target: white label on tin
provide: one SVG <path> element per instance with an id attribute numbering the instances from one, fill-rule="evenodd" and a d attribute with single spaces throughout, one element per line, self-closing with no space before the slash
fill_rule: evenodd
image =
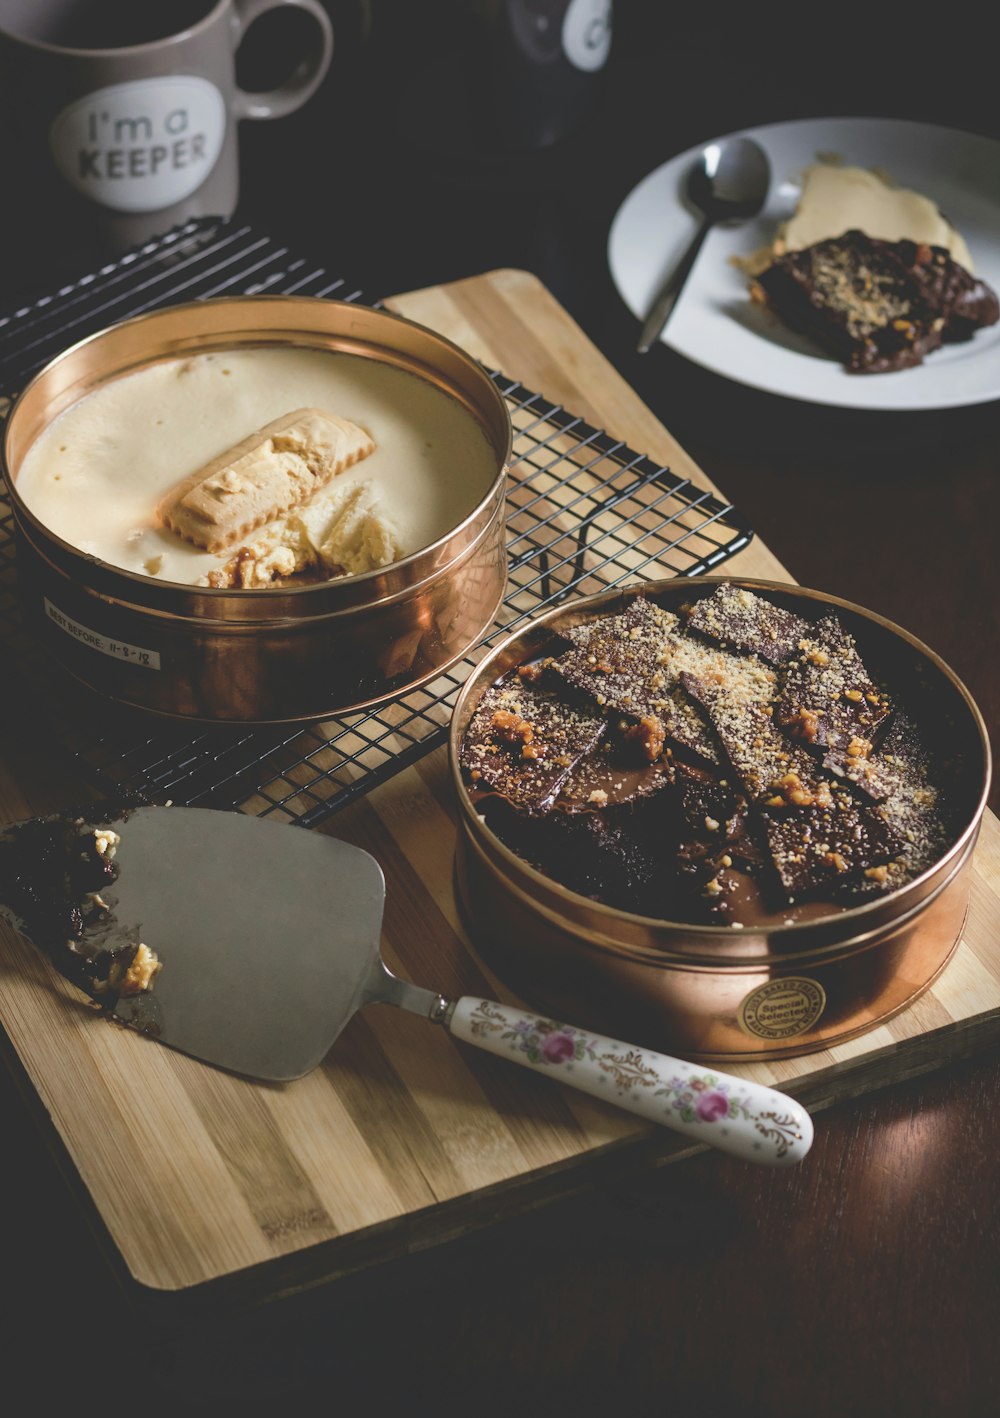
<path id="1" fill-rule="evenodd" d="M 132 645 L 106 637 L 70 618 L 44 597 L 45 612 L 48 618 L 62 630 L 80 643 L 92 649 L 131 664 L 159 671 L 161 667 L 160 656 L 156 651 Z"/>
<path id="2" fill-rule="evenodd" d="M 602 68 L 606 62 L 610 51 L 612 30 L 612 0 L 570 0 L 564 17 L 562 29 L 562 45 L 567 58 L 577 69 L 587 72 L 594 72 Z"/>
<path id="3" fill-rule="evenodd" d="M 170 75 L 132 81 L 99 89 L 74 102 L 57 115 L 50 130 L 50 145 L 57 170 L 76 190 L 104 207 L 123 212 L 151 212 L 169 207 L 193 194 L 209 175 L 221 152 L 226 130 L 226 106 L 221 92 L 210 81 L 193 75 Z"/>

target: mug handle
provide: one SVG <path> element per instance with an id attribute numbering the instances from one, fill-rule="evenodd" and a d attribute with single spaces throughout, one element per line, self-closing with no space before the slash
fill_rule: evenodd
<path id="1" fill-rule="evenodd" d="M 322 42 L 318 54 L 308 54 L 284 83 L 273 90 L 257 93 L 236 89 L 234 95 L 234 114 L 239 119 L 267 119 L 285 116 L 302 106 L 313 94 L 327 73 L 333 52 L 333 29 L 329 17 L 318 0 L 233 0 L 234 51 L 238 47 L 245 32 L 254 21 L 266 12 L 294 5 L 312 16 L 319 27 Z"/>

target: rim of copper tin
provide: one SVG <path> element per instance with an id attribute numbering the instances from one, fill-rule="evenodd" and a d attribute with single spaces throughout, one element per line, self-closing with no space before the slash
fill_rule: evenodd
<path id="1" fill-rule="evenodd" d="M 155 603 L 182 595 L 205 598 L 208 605 L 218 607 L 220 621 L 227 621 L 225 602 L 240 607 L 238 622 L 249 625 L 256 618 L 246 612 L 259 607 L 261 622 L 280 620 L 282 603 L 287 599 L 346 600 L 329 608 L 330 615 L 388 601 L 410 592 L 431 576 L 442 576 L 468 548 L 464 545 L 439 565 L 434 559 L 469 531 L 498 498 L 501 506 L 512 454 L 513 430 L 505 399 L 482 365 L 448 337 L 396 313 L 323 297 L 264 294 L 220 297 L 186 302 L 136 315 L 102 328 L 60 351 L 30 378 L 10 407 L 0 448 L 0 462 L 16 517 L 43 535 L 65 557 L 91 567 L 110 591 L 116 580 L 137 588 L 137 600 L 127 599 L 124 604 Z M 403 355 L 393 346 L 303 324 L 272 325 L 255 331 L 251 323 L 234 331 L 223 326 L 150 347 L 76 395 L 59 408 L 59 415 L 101 386 L 164 360 L 235 347 L 289 346 L 355 354 L 358 358 L 371 358 L 426 380 L 456 399 L 479 424 L 499 463 L 494 478 L 469 512 L 439 537 L 386 567 L 345 577 L 282 588 L 218 588 L 157 578 L 114 565 L 69 543 L 32 512 L 17 491 L 17 479 L 11 475 L 10 443 L 18 428 L 18 414 L 39 384 L 59 368 L 119 334 L 191 316 L 280 307 L 299 312 L 342 312 L 375 328 L 405 330 L 416 340 L 440 347 L 464 369 L 490 411 L 476 407 L 428 360 Z M 391 588 L 365 599 L 363 589 L 383 579 Z M 352 348 L 340 349 L 327 341 L 345 340 Z M 361 588 L 357 599 L 345 599 L 354 588 Z M 301 338 L 277 339 L 282 332 Z"/>
<path id="2" fill-rule="evenodd" d="M 814 968 L 830 958 L 840 963 L 882 941 L 888 928 L 894 932 L 905 927 L 924 912 L 953 881 L 955 873 L 950 871 L 927 893 L 907 905 L 906 909 L 868 924 L 864 931 L 831 941 L 806 944 L 800 949 L 738 954 L 742 942 L 769 938 L 779 927 L 765 925 L 734 932 L 730 926 L 689 925 L 617 911 L 618 919 L 656 927 L 663 931 L 696 934 L 696 939 L 717 931 L 714 943 L 734 947 L 722 953 L 707 940 L 701 950 L 663 944 L 652 945 L 596 936 L 591 928 L 581 926 L 530 894 L 521 883 L 503 876 L 502 885 L 519 903 L 556 929 L 573 932 L 575 946 L 648 966 L 700 974 L 707 970 L 756 973 L 779 962 L 784 967 Z M 828 930 L 842 921 L 847 912 L 781 926 L 786 932 L 796 927 L 803 932 L 818 925 Z M 498 869 L 488 856 L 483 842 L 471 833 L 469 843 L 496 875 Z M 601 905 L 590 898 L 580 898 L 589 909 Z M 883 906 L 889 896 L 878 899 Z"/>
<path id="3" fill-rule="evenodd" d="M 718 575 L 647 580 L 559 604 L 509 635 L 480 662 L 464 684 L 453 709 L 449 735 L 449 768 L 462 819 L 475 847 L 498 858 L 506 870 L 503 886 L 556 926 L 576 932 L 579 943 L 597 952 L 696 967 L 708 965 L 721 969 L 744 969 L 776 961 L 787 963 L 852 953 L 881 931 L 893 906 L 912 896 L 913 902 L 888 918 L 894 926 L 922 910 L 952 878 L 949 870 L 932 892 L 922 895 L 919 889 L 943 869 L 957 867 L 977 833 L 987 801 L 992 771 L 991 747 L 983 716 L 964 682 L 936 652 L 895 622 L 854 602 L 818 590 L 772 580 Z M 983 776 L 972 814 L 948 849 L 919 876 L 883 896 L 845 910 L 813 919 L 757 924 L 736 933 L 730 925 L 708 925 L 640 915 L 601 903 L 563 886 L 522 859 L 496 836 L 476 811 L 464 783 L 458 755 L 476 687 L 486 688 L 497 677 L 488 673 L 520 639 L 552 628 L 554 622 L 569 615 L 589 618 L 590 613 L 641 594 L 707 589 L 724 582 L 761 593 L 770 591 L 845 610 L 890 633 L 926 659 L 949 682 L 967 709 L 982 752 Z M 673 952 L 669 944 L 651 946 L 624 939 L 614 941 L 617 924 L 681 933 L 705 944 L 729 947 L 723 952 L 699 956 L 695 951 Z M 524 887 L 519 879 L 556 903 L 561 899 L 585 909 L 606 930 L 607 940 L 579 934 L 586 928 L 561 916 Z M 779 952 L 741 954 L 740 944 L 777 936 L 784 946 Z M 784 943 L 836 930 L 837 940 L 804 947 L 799 953 L 785 948 Z"/>

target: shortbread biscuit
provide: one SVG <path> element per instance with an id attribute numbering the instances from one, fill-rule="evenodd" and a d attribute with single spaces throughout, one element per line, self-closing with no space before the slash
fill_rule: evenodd
<path id="1" fill-rule="evenodd" d="M 157 506 L 156 515 L 162 526 L 209 552 L 223 550 L 290 509 L 306 501 L 341 472 L 371 453 L 376 444 L 360 426 L 316 408 L 302 408 L 276 419 L 215 458 L 177 485 Z"/>

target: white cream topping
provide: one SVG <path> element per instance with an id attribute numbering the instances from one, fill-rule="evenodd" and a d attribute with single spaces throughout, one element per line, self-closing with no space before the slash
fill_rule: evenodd
<path id="1" fill-rule="evenodd" d="M 458 401 L 421 378 L 360 356 L 306 349 L 262 347 L 213 353 L 156 364 L 104 386 L 63 413 L 35 442 L 20 468 L 16 486 L 27 507 L 51 530 L 75 546 L 116 566 L 167 581 L 197 584 L 228 561 L 236 548 L 210 554 L 158 526 L 154 506 L 176 483 L 275 418 L 301 406 L 317 407 L 359 423 L 376 442 L 375 452 L 335 478 L 335 508 L 343 515 L 336 535 L 350 571 L 385 554 L 387 541 L 379 541 L 379 527 L 388 528 L 395 558 L 407 556 L 446 533 L 478 505 L 496 474 L 496 457 L 477 421 Z M 349 488 L 364 487 L 351 499 Z M 253 539 L 269 536 L 265 527 Z"/>
<path id="2" fill-rule="evenodd" d="M 787 250 L 801 250 L 820 241 L 838 237 L 852 229 L 859 229 L 871 237 L 888 241 L 908 240 L 945 247 L 957 263 L 972 271 L 972 260 L 966 243 L 930 199 L 915 191 L 890 185 L 871 170 L 820 162 L 807 168 L 803 176 L 802 190 L 796 212 L 779 235 Z"/>

